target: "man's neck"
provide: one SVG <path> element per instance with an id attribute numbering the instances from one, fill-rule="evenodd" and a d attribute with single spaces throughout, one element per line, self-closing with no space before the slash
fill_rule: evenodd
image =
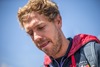
<path id="1" fill-rule="evenodd" d="M 65 38 L 63 39 L 63 43 L 59 52 L 54 56 L 52 57 L 55 59 L 59 58 L 65 55 L 69 45 L 69 40 Z"/>

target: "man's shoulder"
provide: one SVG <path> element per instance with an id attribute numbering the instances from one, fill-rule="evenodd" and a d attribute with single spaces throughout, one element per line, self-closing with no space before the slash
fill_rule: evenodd
<path id="1" fill-rule="evenodd" d="M 99 56 L 98 51 L 99 50 L 99 54 L 100 52 L 100 43 L 98 43 L 95 41 L 90 41 L 92 42 L 88 42 L 83 48 L 83 49 L 85 56 L 87 59 L 91 67 L 95 65 L 97 67 L 98 67 L 98 63 L 97 65 L 98 61 L 98 54 Z M 98 49 L 97 49 L 97 48 L 98 48 Z"/>
<path id="2" fill-rule="evenodd" d="M 97 56 L 100 56 L 100 43 L 95 43 L 94 46 L 95 51 Z"/>
<path id="3" fill-rule="evenodd" d="M 99 43 L 100 43 L 100 41 L 96 36 L 85 34 L 79 34 L 75 36 L 74 37 L 72 42 L 72 46 L 68 56 L 69 57 L 73 54 L 77 52 L 79 50 L 84 46 L 88 44 L 86 43 L 92 42 L 90 41 L 95 41 Z"/>
<path id="4" fill-rule="evenodd" d="M 86 52 L 89 53 L 95 51 L 97 55 L 98 51 L 100 54 L 100 43 L 99 43 L 95 41 L 91 41 L 87 43 L 86 42 L 86 46 L 85 44 L 81 49 L 82 49 Z"/>
<path id="5" fill-rule="evenodd" d="M 95 41 L 91 41 L 87 43 L 86 44 L 83 48 L 85 47 L 89 47 L 90 49 L 90 45 L 92 48 L 93 46 L 95 50 L 100 50 L 100 43 L 99 43 Z"/>

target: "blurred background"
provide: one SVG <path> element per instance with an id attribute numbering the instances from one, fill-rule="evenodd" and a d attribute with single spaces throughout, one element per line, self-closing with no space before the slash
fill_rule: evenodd
<path id="1" fill-rule="evenodd" d="M 32 41 L 30 37 L 26 34 L 24 30 L 22 30 L 19 24 L 19 22 L 17 18 L 17 13 L 18 9 L 26 4 L 28 0 L 0 0 L 0 67 L 42 67 L 44 58 L 44 53 L 36 48 L 35 44 Z M 73 37 L 75 35 L 80 33 L 84 33 L 94 35 L 100 38 L 100 0 L 53 0 L 58 4 L 59 8 L 63 21 L 62 29 L 66 37 Z"/>

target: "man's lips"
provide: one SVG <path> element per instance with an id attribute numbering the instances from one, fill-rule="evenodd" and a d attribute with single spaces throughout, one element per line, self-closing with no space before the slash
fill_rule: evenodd
<path id="1" fill-rule="evenodd" d="M 40 45 L 40 48 L 43 48 L 47 46 L 49 42 L 49 41 L 46 42 Z"/>

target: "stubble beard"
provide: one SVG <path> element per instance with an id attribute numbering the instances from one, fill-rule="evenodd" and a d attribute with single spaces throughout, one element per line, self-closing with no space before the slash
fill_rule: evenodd
<path id="1" fill-rule="evenodd" d="M 46 50 L 42 52 L 44 52 L 48 55 L 53 57 L 57 55 L 60 51 L 62 46 L 62 40 L 60 32 L 58 30 L 57 35 L 59 35 L 55 37 L 56 43 L 55 41 L 55 45 L 52 41 L 53 45 L 52 43 L 52 48 L 50 50 L 46 49 L 44 49 Z"/>

